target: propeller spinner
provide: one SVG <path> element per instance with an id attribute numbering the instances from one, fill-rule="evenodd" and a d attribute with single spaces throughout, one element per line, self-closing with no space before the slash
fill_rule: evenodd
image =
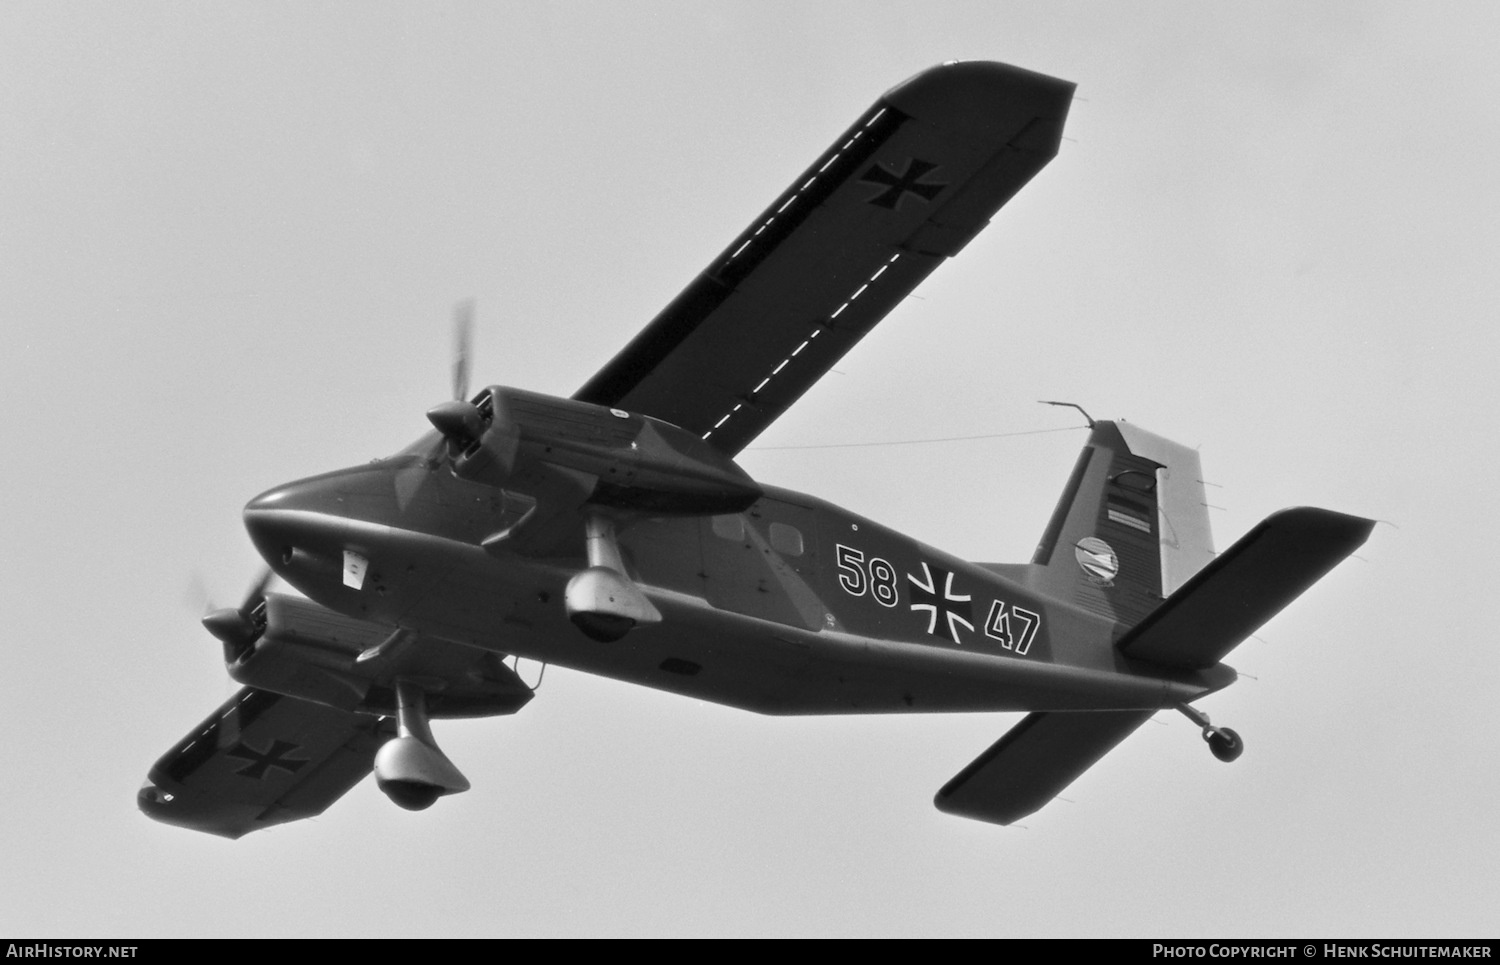
<path id="1" fill-rule="evenodd" d="M 234 663 L 248 653 L 265 629 L 265 590 L 274 574 L 268 567 L 255 582 L 239 608 L 222 608 L 211 611 L 202 620 L 203 626 L 223 644 L 226 663 Z"/>

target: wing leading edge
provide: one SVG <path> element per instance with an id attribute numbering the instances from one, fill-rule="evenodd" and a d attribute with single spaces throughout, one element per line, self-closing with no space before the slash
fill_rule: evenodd
<path id="1" fill-rule="evenodd" d="M 621 352 L 574 395 L 578 400 L 640 412 L 694 431 L 731 456 L 741 450 L 794 402 L 947 257 L 955 256 L 1056 153 L 1074 88 L 1071 83 L 1001 64 L 976 62 L 948 64 L 925 71 L 887 92 L 861 118 Z"/>

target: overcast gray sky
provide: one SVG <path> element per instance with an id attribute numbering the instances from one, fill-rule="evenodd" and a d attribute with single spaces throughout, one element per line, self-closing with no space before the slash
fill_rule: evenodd
<path id="1" fill-rule="evenodd" d="M 33 936 L 710 935 L 1494 936 L 1500 929 L 1500 754 L 1492 737 L 1500 671 L 1488 560 L 1495 537 L 1495 336 L 1500 8 L 1484 3 L 985 3 L 177 3 L 0 4 L 0 446 L 7 455 L 0 530 L 0 708 L 9 791 L 0 812 L 0 934 Z M 943 267 L 759 442 L 770 447 L 1064 429 L 1079 420 L 1034 400 L 1062 398 L 1201 448 L 1220 546 L 1283 506 L 1312 504 L 1388 520 L 1361 551 L 1229 658 L 1248 678 L 1203 705 L 1248 742 L 1238 764 L 1218 764 L 1182 716 L 1163 712 L 1023 828 L 996 828 L 939 814 L 932 793 L 1013 723 L 1014 715 L 771 719 L 554 669 L 533 703 L 513 719 L 438 724 L 438 736 L 475 788 L 418 815 L 397 810 L 367 781 L 321 818 L 230 842 L 150 823 L 133 800 L 150 764 L 233 691 L 199 618 L 205 597 L 235 603 L 259 568 L 238 510 L 267 486 L 396 451 L 425 429 L 424 409 L 447 396 L 451 305 L 477 298 L 475 379 L 571 394 L 884 90 L 920 69 L 950 58 L 1002 60 L 1079 83 L 1061 154 L 958 259 Z M 1026 560 L 1085 435 L 1068 431 L 968 443 L 747 453 L 741 462 L 758 479 L 816 493 L 970 559 Z"/>

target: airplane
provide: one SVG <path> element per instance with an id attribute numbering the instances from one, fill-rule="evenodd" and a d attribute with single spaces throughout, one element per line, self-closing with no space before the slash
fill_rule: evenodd
<path id="1" fill-rule="evenodd" d="M 537 660 L 767 715 L 1025 711 L 1026 716 L 935 794 L 940 811 L 1005 826 L 1036 812 L 1158 711 L 1174 708 L 1196 723 L 1215 758 L 1236 760 L 1244 741 L 1194 705 L 1237 679 L 1222 658 L 1367 540 L 1373 521 L 1318 508 L 1293 508 L 1270 516 L 1220 554 L 1214 551 L 1197 452 L 1122 421 L 1096 420 L 1029 563 L 995 564 L 963 561 L 821 499 L 755 481 L 734 459 L 944 260 L 957 254 L 1057 152 L 1075 85 L 997 62 L 950 62 L 891 88 L 621 351 L 568 399 L 496 384 L 469 395 L 467 349 L 459 350 L 453 397 L 426 413 L 433 429 L 391 457 L 277 486 L 247 503 L 243 522 L 269 569 L 241 604 L 204 617 L 240 690 L 153 766 L 137 805 L 152 819 L 229 838 L 322 813 L 368 774 L 397 805 L 416 811 L 471 785 L 434 739 L 433 720 L 513 715 L 534 696 L 512 663 Z M 272 573 L 302 595 L 268 592 Z"/>

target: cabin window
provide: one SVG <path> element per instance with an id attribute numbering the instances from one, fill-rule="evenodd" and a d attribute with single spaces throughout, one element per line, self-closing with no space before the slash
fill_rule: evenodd
<path id="1" fill-rule="evenodd" d="M 712 531 L 718 536 L 727 540 L 736 541 L 741 541 L 745 538 L 744 522 L 742 517 L 738 515 L 719 515 L 711 518 Z"/>
<path id="2" fill-rule="evenodd" d="M 788 524 L 777 522 L 771 522 L 769 529 L 770 543 L 774 549 L 781 553 L 792 556 L 801 556 L 804 551 L 803 536 L 797 528 Z"/>

